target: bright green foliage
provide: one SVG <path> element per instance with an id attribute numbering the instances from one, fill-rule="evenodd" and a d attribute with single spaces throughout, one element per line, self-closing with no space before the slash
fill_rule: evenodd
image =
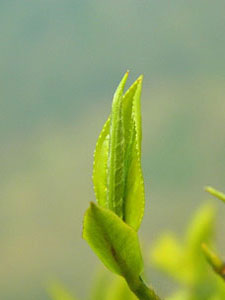
<path id="1" fill-rule="evenodd" d="M 93 179 L 94 189 L 95 193 L 98 204 L 102 206 L 107 208 L 108 206 L 106 201 L 107 197 L 107 173 L 108 165 L 107 167 L 108 162 L 109 140 L 110 118 L 109 118 L 104 125 L 102 130 L 98 138 L 94 155 L 93 175 Z"/>
<path id="2" fill-rule="evenodd" d="M 83 238 L 88 241 L 93 250 L 108 268 L 113 272 L 126 277 L 132 277 L 136 278 L 140 275 L 143 266 L 137 233 L 120 219 L 117 215 L 108 209 L 106 209 L 91 203 L 90 207 L 87 211 L 85 215 L 83 227 Z"/>
<path id="3" fill-rule="evenodd" d="M 173 234 L 167 234 L 161 237 L 150 254 L 153 261 L 160 269 L 176 279 L 183 287 L 182 291 L 175 294 L 169 299 L 192 300 L 202 300 L 225 299 L 225 285 L 221 279 L 209 269 L 201 249 L 201 244 L 204 242 L 211 244 L 212 242 L 215 217 L 215 209 L 210 205 L 205 205 L 199 210 L 188 228 L 185 238 L 182 242 L 179 242 Z"/>
<path id="4" fill-rule="evenodd" d="M 138 78 L 123 96 L 124 85 L 127 79 L 128 73 L 126 73 L 119 85 L 114 95 L 111 113 L 100 134 L 97 142 L 94 156 L 93 179 L 95 193 L 98 204 L 113 211 L 127 223 L 136 230 L 139 228 L 144 212 L 144 188 L 143 177 L 141 167 L 141 140 L 142 136 L 141 129 L 141 124 L 140 101 L 142 82 L 142 77 Z"/>
<path id="5" fill-rule="evenodd" d="M 204 189 L 212 195 L 223 201 L 225 204 L 225 194 L 209 186 L 208 186 Z"/>

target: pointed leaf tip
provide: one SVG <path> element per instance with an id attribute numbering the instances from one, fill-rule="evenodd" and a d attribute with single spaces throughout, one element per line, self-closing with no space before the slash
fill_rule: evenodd
<path id="1" fill-rule="evenodd" d="M 137 81 L 142 82 L 144 77 L 144 75 L 142 73 L 137 79 Z"/>

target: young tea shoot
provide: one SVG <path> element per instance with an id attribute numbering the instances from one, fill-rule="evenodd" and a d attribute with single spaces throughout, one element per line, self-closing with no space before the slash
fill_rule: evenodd
<path id="1" fill-rule="evenodd" d="M 141 223 L 144 212 L 145 201 L 143 176 L 141 166 L 141 147 L 142 135 L 140 102 L 142 85 L 142 76 L 140 76 L 124 94 L 124 90 L 128 75 L 128 71 L 122 79 L 117 88 L 113 98 L 112 107 L 111 112 L 98 138 L 94 155 L 93 176 L 93 180 L 94 188 L 97 204 L 92 202 L 84 217 L 83 230 L 83 237 L 103 263 L 108 269 L 124 278 L 132 292 L 141 300 L 151 300 L 160 299 L 156 294 L 153 289 L 146 286 L 141 277 L 143 266 L 142 256 L 137 233 Z"/>

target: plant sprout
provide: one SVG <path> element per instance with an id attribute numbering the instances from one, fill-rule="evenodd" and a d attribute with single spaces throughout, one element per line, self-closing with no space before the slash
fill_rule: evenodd
<path id="1" fill-rule="evenodd" d="M 141 277 L 143 266 L 142 256 L 137 233 L 141 223 L 144 212 L 145 199 L 144 194 L 144 185 L 141 164 L 141 142 L 142 138 L 141 117 L 140 101 L 142 85 L 142 75 L 137 79 L 128 90 L 124 94 L 124 89 L 128 76 L 128 71 L 122 79 L 114 95 L 112 106 L 111 113 L 100 134 L 97 143 L 94 156 L 93 177 L 93 181 L 96 198 L 98 204 L 91 203 L 89 208 L 85 214 L 83 226 L 83 237 L 89 244 L 96 254 L 108 269 L 124 278 L 132 292 L 141 300 L 155 300 L 160 299 L 153 290 L 145 284 Z"/>

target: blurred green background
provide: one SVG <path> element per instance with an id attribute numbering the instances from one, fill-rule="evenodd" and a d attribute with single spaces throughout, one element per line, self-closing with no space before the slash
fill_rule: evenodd
<path id="1" fill-rule="evenodd" d="M 182 232 L 195 209 L 208 197 L 203 190 L 203 185 L 210 184 L 225 191 L 225 34 L 225 2 L 221 0 L 185 0 L 164 1 L 142 0 L 104 1 L 52 0 L 26 1 L 0 0 L 0 87 L 1 111 L 0 126 L 1 134 L 0 157 L 0 299 L 8 300 L 49 299 L 45 290 L 46 283 L 54 278 L 63 282 L 75 294 L 84 299 L 88 294 L 96 273 L 101 265 L 81 236 L 83 214 L 89 202 L 94 200 L 91 177 L 92 167 L 92 156 L 98 134 L 109 113 L 113 93 L 122 75 L 128 68 L 131 72 L 130 83 L 141 73 L 145 75 L 142 101 L 143 121 L 143 163 L 146 191 L 146 212 L 141 231 L 142 242 L 149 246 L 160 233 L 169 230 Z M 218 243 L 222 253 L 225 241 L 222 204 L 214 200 L 218 208 Z M 150 270 L 148 275 L 161 294 L 166 294 L 170 287 Z"/>

